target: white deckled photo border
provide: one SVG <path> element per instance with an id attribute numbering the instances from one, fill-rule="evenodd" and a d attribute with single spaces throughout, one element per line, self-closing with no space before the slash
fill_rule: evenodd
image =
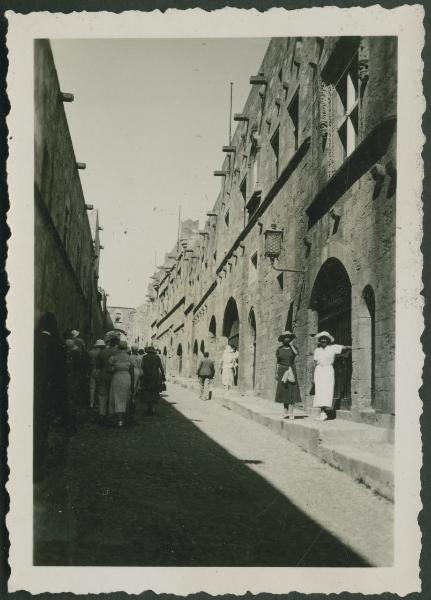
<path id="1" fill-rule="evenodd" d="M 9 70 L 6 87 L 12 108 L 8 118 L 9 138 L 8 181 L 10 200 L 8 223 L 11 230 L 7 267 L 10 289 L 7 299 L 10 355 L 9 416 L 10 433 L 8 450 L 10 510 L 6 520 L 11 540 L 9 591 L 96 593 L 122 591 L 135 594 L 148 590 L 181 595 L 202 591 L 212 594 L 277 593 L 323 593 L 358 592 L 366 594 L 389 592 L 401 595 L 420 590 L 419 565 L 421 534 L 417 520 L 421 506 L 420 495 L 421 441 L 419 421 L 421 409 L 419 394 L 424 360 L 420 339 L 423 330 L 422 265 L 422 187 L 423 167 L 421 155 L 424 138 L 421 125 L 425 104 L 422 88 L 423 65 L 421 55 L 424 42 L 423 7 L 416 5 L 387 9 L 377 6 L 342 9 L 335 7 L 290 10 L 275 8 L 263 12 L 226 8 L 210 12 L 201 9 L 113 13 L 74 12 L 70 14 L 39 12 L 24 15 L 8 12 L 8 50 Z M 398 80 L 396 262 L 396 371 L 395 381 L 397 414 L 395 429 L 395 558 L 392 568 L 289 568 L 35 567 L 32 563 L 32 421 L 33 325 L 34 250 L 33 211 L 33 40 L 40 38 L 228 37 L 285 37 L 297 36 L 386 35 L 398 37 Z"/>

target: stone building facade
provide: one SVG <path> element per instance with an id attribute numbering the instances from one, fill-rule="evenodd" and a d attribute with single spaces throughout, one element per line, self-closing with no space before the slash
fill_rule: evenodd
<path id="1" fill-rule="evenodd" d="M 149 315 L 149 307 L 146 302 L 136 308 L 119 306 L 108 306 L 108 311 L 113 325 L 113 329 L 117 329 L 127 340 L 129 344 L 137 344 L 142 348 L 149 343 L 150 338 Z"/>
<path id="2" fill-rule="evenodd" d="M 222 351 L 228 341 L 239 349 L 238 387 L 272 400 L 275 392 L 275 353 L 280 332 L 287 328 L 294 330 L 298 349 L 297 367 L 303 405 L 308 410 L 312 404 L 310 393 L 313 369 L 314 335 L 320 330 L 329 330 L 338 342 L 353 346 L 351 356 L 336 363 L 335 405 L 341 417 L 391 424 L 394 412 L 396 127 L 397 67 L 397 39 L 390 37 L 336 37 L 332 38 L 272 38 L 260 68 L 250 77 L 251 91 L 242 112 L 233 118 L 238 123 L 230 144 L 222 148 L 225 156 L 221 169 L 214 174 L 220 178 L 221 190 L 200 231 L 195 223 L 182 232 L 180 241 L 153 276 L 148 292 L 151 310 L 152 339 L 160 347 L 170 372 L 193 377 L 200 353 L 207 348 L 219 366 Z"/>
<path id="3" fill-rule="evenodd" d="M 35 235 L 34 280 L 35 290 L 34 303 L 36 324 L 43 312 L 52 311 L 57 319 L 61 333 L 70 328 L 78 329 L 86 342 L 91 343 L 97 338 L 102 337 L 110 326 L 109 317 L 106 310 L 106 295 L 98 286 L 100 246 L 98 212 L 90 205 L 86 204 L 77 167 L 83 167 L 76 160 L 63 103 L 73 99 L 72 95 L 61 92 L 49 40 L 36 40 L 34 47 L 35 99 L 35 160 L 34 203 Z"/>

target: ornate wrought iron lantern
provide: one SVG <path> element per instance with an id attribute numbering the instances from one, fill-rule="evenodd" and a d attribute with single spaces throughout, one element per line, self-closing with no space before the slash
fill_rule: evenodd
<path id="1" fill-rule="evenodd" d="M 276 224 L 272 224 L 270 229 L 268 229 L 264 232 L 265 240 L 265 257 L 270 259 L 272 268 L 277 271 L 286 272 L 300 273 L 304 273 L 306 271 L 301 270 L 286 268 L 279 268 L 274 266 L 274 261 L 279 258 L 282 249 L 283 233 L 283 229 L 277 229 Z"/>

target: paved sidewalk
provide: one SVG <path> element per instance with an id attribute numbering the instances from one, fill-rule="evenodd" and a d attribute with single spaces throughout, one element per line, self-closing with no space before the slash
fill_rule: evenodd
<path id="1" fill-rule="evenodd" d="M 212 393 L 214 400 L 223 406 L 270 429 L 275 433 L 298 445 L 302 449 L 315 455 L 325 462 L 349 475 L 358 482 L 362 483 L 387 499 L 394 500 L 393 445 L 390 440 L 391 432 L 385 428 L 341 419 L 337 419 L 320 422 L 309 417 L 307 413 L 299 409 L 295 409 L 296 417 L 294 421 L 285 418 L 283 406 L 250 394 L 242 394 L 235 390 L 228 392 L 222 388 L 213 386 Z M 175 377 L 171 377 L 172 382 L 190 389 L 198 390 L 198 384 L 194 379 Z"/>

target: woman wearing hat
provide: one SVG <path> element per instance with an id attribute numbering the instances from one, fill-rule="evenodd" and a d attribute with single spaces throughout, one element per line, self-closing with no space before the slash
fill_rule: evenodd
<path id="1" fill-rule="evenodd" d="M 314 361 L 315 365 L 314 378 L 315 393 L 313 406 L 321 409 L 319 417 L 319 420 L 327 420 L 328 416 L 325 410 L 332 409 L 333 404 L 334 382 L 335 381 L 333 364 L 336 356 L 351 349 L 351 347 L 333 343 L 334 339 L 332 335 L 326 331 L 322 331 L 315 336 L 319 346 L 314 350 Z"/>
<path id="2" fill-rule="evenodd" d="M 290 331 L 285 331 L 279 336 L 278 340 L 282 345 L 277 348 L 276 355 L 277 364 L 276 365 L 276 375 L 277 385 L 275 398 L 275 402 L 284 404 L 285 411 L 288 413 L 289 419 L 294 419 L 294 404 L 300 401 L 300 394 L 294 362 L 298 352 L 292 341 L 296 336 Z"/>
<path id="3" fill-rule="evenodd" d="M 145 353 L 142 359 L 141 366 L 142 372 L 140 386 L 142 399 L 147 408 L 147 415 L 154 415 L 154 406 L 160 398 L 161 383 L 165 381 L 165 375 L 161 359 L 155 348 L 151 346 L 147 346 L 145 349 Z"/>
<path id="4" fill-rule="evenodd" d="M 110 413 L 115 413 L 117 420 L 118 427 L 123 427 L 125 416 L 130 399 L 133 386 L 134 369 L 128 353 L 128 346 L 126 340 L 121 340 L 118 345 L 118 351 L 110 358 L 113 374 L 111 383 L 109 400 L 110 408 Z"/>

